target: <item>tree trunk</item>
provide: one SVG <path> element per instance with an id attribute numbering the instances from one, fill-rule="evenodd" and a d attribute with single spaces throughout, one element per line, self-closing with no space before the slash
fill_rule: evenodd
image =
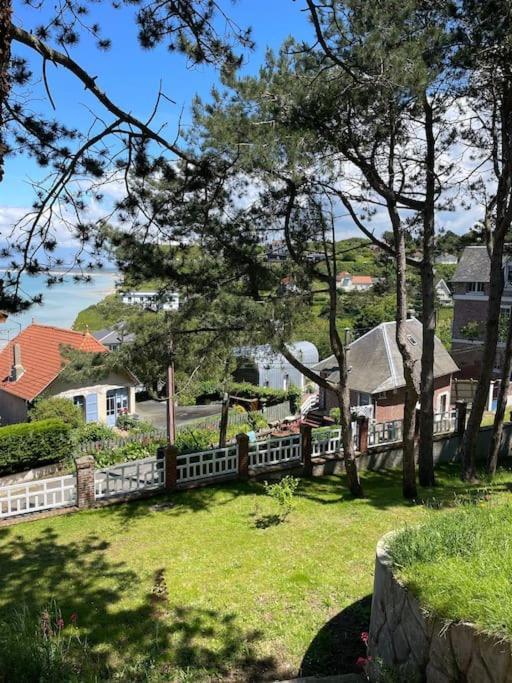
<path id="1" fill-rule="evenodd" d="M 358 471 L 353 440 L 353 433 L 351 421 L 349 388 L 346 386 L 338 391 L 338 403 L 340 411 L 341 437 L 343 452 L 343 457 L 347 479 L 347 485 L 352 495 L 359 498 L 364 495 Z"/>
<path id="2" fill-rule="evenodd" d="M 5 106 L 10 90 L 9 69 L 11 49 L 11 28 L 12 6 L 10 0 L 0 0 L 0 183 L 3 179 L 4 175 L 4 160 L 7 149 L 6 145 L 5 114 Z"/>
<path id="3" fill-rule="evenodd" d="M 424 94 L 425 128 L 427 147 L 426 160 L 426 190 L 425 205 L 423 213 L 423 257 L 421 269 L 422 301 L 422 325 L 423 337 L 420 394 L 421 411 L 420 416 L 420 433 L 418 463 L 420 485 L 428 487 L 435 485 L 433 450 L 434 404 L 434 362 L 435 314 L 434 271 L 433 267 L 434 255 L 435 222 L 435 140 L 433 128 L 433 113 L 431 105 L 426 94 Z"/>
<path id="4" fill-rule="evenodd" d="M 497 408 L 494 421 L 491 442 L 487 458 L 487 471 L 491 476 L 495 476 L 497 465 L 499 452 L 501 445 L 503 434 L 503 427 L 510 383 L 510 376 L 512 369 L 512 314 L 510 314 L 506 343 L 504 351 L 504 355 L 501 382 L 498 397 Z"/>
<path id="5" fill-rule="evenodd" d="M 406 499 L 413 499 L 417 497 L 415 466 L 415 417 L 416 405 L 419 394 L 419 375 L 416 362 L 410 353 L 408 348 L 406 327 L 407 313 L 405 234 L 395 207 L 390 205 L 389 209 L 393 227 L 396 254 L 397 296 L 396 323 L 396 339 L 403 363 L 404 376 L 406 384 L 403 429 L 403 494 Z"/>

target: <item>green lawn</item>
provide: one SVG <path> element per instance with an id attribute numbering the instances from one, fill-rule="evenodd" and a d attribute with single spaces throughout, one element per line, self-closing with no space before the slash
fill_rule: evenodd
<path id="1" fill-rule="evenodd" d="M 4 617 L 11 608 L 26 604 L 35 609 L 53 598 L 61 608 L 65 621 L 76 611 L 82 634 L 109 664 L 115 667 L 151 652 L 155 642 L 161 657 L 173 668 L 168 680 L 207 680 L 212 671 L 227 680 L 264 680 L 296 674 L 304 661 L 304 673 L 333 673 L 349 670 L 360 651 L 359 632 L 367 628 L 376 541 L 387 531 L 437 515 L 437 505 L 409 505 L 400 498 L 400 473 L 364 474 L 366 499 L 354 501 L 346 494 L 342 477 L 302 480 L 295 509 L 284 524 L 272 524 L 276 503 L 263 494 L 263 485 L 239 482 L 33 522 L 0 529 L 0 616 Z M 452 500 L 454 490 L 464 490 L 459 480 L 445 472 L 435 493 L 436 500 Z M 512 481 L 512 472 L 500 477 L 497 489 Z M 422 498 L 432 498 L 432 492 L 425 491 Z"/>

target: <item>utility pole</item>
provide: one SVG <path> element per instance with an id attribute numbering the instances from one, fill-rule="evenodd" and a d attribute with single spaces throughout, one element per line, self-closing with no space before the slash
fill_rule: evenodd
<path id="1" fill-rule="evenodd" d="M 175 404 L 175 390 L 174 367 L 174 348 L 172 336 L 171 335 L 169 343 L 169 359 L 167 371 L 167 438 L 169 445 L 174 445 L 176 437 Z"/>
<path id="2" fill-rule="evenodd" d="M 226 439 L 228 423 L 229 415 L 229 396 L 227 392 L 224 392 L 222 406 L 222 410 L 219 429 L 219 448 L 224 448 L 226 445 Z"/>

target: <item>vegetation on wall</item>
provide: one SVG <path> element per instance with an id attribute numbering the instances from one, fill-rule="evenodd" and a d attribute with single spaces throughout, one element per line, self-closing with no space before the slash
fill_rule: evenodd
<path id="1" fill-rule="evenodd" d="M 6 473 L 20 471 L 46 464 L 58 462 L 70 457 L 72 452 L 71 441 L 71 428 L 69 424 L 65 424 L 62 420 L 52 419 L 43 420 L 0 427 L 0 472 Z"/>

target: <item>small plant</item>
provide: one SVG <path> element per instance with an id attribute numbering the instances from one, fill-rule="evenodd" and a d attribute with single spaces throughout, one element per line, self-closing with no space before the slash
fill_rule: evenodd
<path id="1" fill-rule="evenodd" d="M 298 478 L 288 475 L 278 482 L 271 484 L 265 481 L 264 485 L 266 494 L 275 500 L 279 506 L 280 512 L 279 516 L 281 521 L 284 521 L 292 511 L 294 506 L 294 496 L 300 482 Z"/>
<path id="2" fill-rule="evenodd" d="M 115 431 L 109 426 L 99 423 L 87 423 L 77 430 L 74 434 L 74 438 L 78 444 L 91 443 L 95 443 L 115 438 Z"/>
<path id="3" fill-rule="evenodd" d="M 82 410 L 69 399 L 61 397 L 52 397 L 48 398 L 40 398 L 36 400 L 30 409 L 29 416 L 31 421 L 37 421 L 51 419 L 58 419 L 73 428 L 79 427 L 84 424 L 84 420 Z"/>

